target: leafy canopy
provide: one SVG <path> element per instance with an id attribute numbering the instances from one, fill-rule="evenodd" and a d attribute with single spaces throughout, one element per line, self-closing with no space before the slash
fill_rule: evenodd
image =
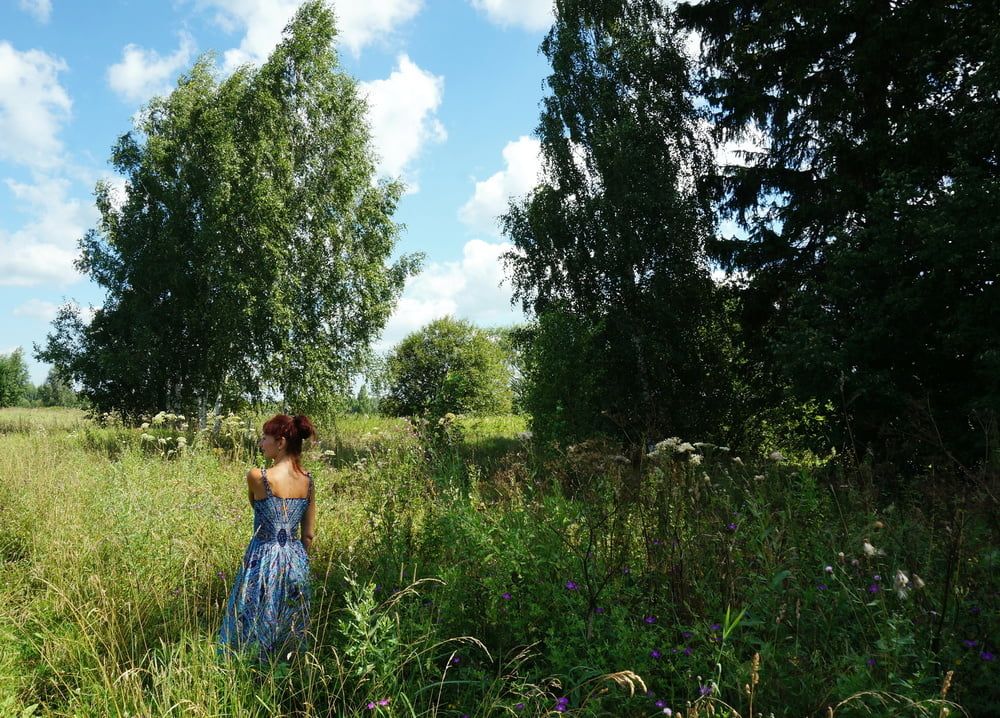
<path id="1" fill-rule="evenodd" d="M 386 322 L 408 276 L 416 271 L 420 257 L 407 255 L 389 263 L 401 227 L 391 219 L 403 189 L 399 182 L 373 182 L 374 161 L 365 105 L 354 80 L 338 66 L 333 13 L 323 1 L 303 3 L 279 44 L 261 68 L 243 67 L 219 83 L 210 58 L 201 58 L 168 97 L 151 100 L 134 131 L 121 136 L 114 148 L 111 163 L 127 178 L 125 198 L 117 198 L 108 183 L 98 184 L 96 194 L 101 221 L 82 241 L 78 268 L 106 290 L 107 300 L 87 325 L 73 305 L 64 306 L 37 357 L 55 364 L 81 384 L 85 395 L 101 409 L 115 408 L 132 415 L 165 407 L 186 408 L 276 397 L 300 409 L 326 405 L 347 391 L 351 376 L 363 366 L 372 342 Z"/>

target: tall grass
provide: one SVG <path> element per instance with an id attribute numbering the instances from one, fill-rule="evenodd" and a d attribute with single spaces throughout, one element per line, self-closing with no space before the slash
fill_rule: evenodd
<path id="1" fill-rule="evenodd" d="M 0 445 L 8 463 L 0 493 L 0 716 L 378 716 L 629 715 L 738 716 L 991 714 L 997 706 L 998 562 L 995 515 L 975 495 L 930 503 L 920 494 L 888 503 L 831 469 L 826 474 L 777 462 L 743 462 L 711 447 L 654 453 L 638 470 L 600 443 L 586 444 L 545 465 L 531 459 L 520 418 L 456 419 L 426 431 L 396 420 L 348 417 L 319 426 L 321 441 L 305 459 L 317 476 L 319 532 L 311 562 L 314 583 L 312 647 L 262 672 L 247 662 L 219 662 L 213 645 L 226 596 L 250 535 L 251 516 L 243 473 L 255 457 L 243 441 L 168 422 L 140 429 L 86 422 L 77 411 L 0 412 Z M 896 571 L 906 574 L 909 586 L 896 586 Z"/>

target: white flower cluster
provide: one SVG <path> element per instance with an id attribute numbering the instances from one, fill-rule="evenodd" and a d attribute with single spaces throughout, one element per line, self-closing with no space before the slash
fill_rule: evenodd
<path id="1" fill-rule="evenodd" d="M 655 444 L 652 450 L 646 456 L 650 458 L 658 458 L 666 456 L 675 456 L 685 454 L 689 454 L 688 461 L 694 465 L 699 465 L 703 458 L 700 454 L 694 453 L 696 449 L 696 445 L 683 441 L 678 437 L 670 437 Z"/>

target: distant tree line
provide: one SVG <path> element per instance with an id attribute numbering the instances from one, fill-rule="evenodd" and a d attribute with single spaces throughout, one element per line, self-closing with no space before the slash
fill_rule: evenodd
<path id="1" fill-rule="evenodd" d="M 60 376 L 57 368 L 50 369 L 45 380 L 37 386 L 32 383 L 22 350 L 19 348 L 6 355 L 0 354 L 0 408 L 12 407 L 49 406 L 76 407 L 81 406 L 83 402 L 64 377 Z"/>

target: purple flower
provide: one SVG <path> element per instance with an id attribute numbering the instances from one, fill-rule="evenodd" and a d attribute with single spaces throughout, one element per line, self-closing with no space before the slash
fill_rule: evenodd
<path id="1" fill-rule="evenodd" d="M 565 584 L 565 588 L 568 590 L 573 591 L 571 590 L 576 590 L 578 586 L 575 582 L 571 580 L 567 580 Z"/>
<path id="2" fill-rule="evenodd" d="M 988 651 L 981 651 L 980 656 L 981 660 L 986 661 L 991 661 L 995 660 L 995 655 Z"/>
<path id="3" fill-rule="evenodd" d="M 624 566 L 621 570 L 623 574 L 627 575 L 630 574 L 630 569 L 628 566 Z"/>
<path id="4" fill-rule="evenodd" d="M 821 583 L 817 585 L 817 589 L 820 591 L 826 591 L 828 588 L 826 584 L 822 583 Z"/>
<path id="5" fill-rule="evenodd" d="M 662 544 L 661 543 L 660 539 L 653 539 L 652 542 L 652 544 L 657 546 Z"/>
<path id="6" fill-rule="evenodd" d="M 968 639 L 962 641 L 965 647 L 970 649 L 975 648 L 978 644 L 978 640 Z"/>
<path id="7" fill-rule="evenodd" d="M 522 702 L 518 702 L 520 703 L 515 704 L 514 708 L 516 711 L 520 711 L 524 710 L 526 704 Z"/>
<path id="8" fill-rule="evenodd" d="M 869 593 L 874 594 L 878 592 L 879 588 L 878 584 L 874 583 L 873 583 L 867 589 Z"/>
<path id="9" fill-rule="evenodd" d="M 721 625 L 717 623 L 715 623 L 710 626 L 710 630 L 714 631 L 718 631 L 721 630 Z"/>
<path id="10" fill-rule="evenodd" d="M 370 700 L 367 704 L 367 709 L 372 710 L 374 710 L 376 706 L 376 703 Z"/>
<path id="11" fill-rule="evenodd" d="M 390 698 L 383 698 L 378 701 L 378 705 L 383 706 L 388 706 L 390 702 Z"/>
<path id="12" fill-rule="evenodd" d="M 970 609 L 970 613 L 973 615 L 978 615 L 981 613 L 981 609 L 978 605 L 973 605 Z"/>
<path id="13" fill-rule="evenodd" d="M 737 528 L 737 524 L 732 522 L 731 522 L 726 525 L 727 530 L 731 531 L 735 531 Z"/>
<path id="14" fill-rule="evenodd" d="M 568 697 L 560 697 L 557 701 L 555 708 L 556 712 L 563 712 L 567 709 L 569 701 Z"/>
<path id="15" fill-rule="evenodd" d="M 870 667 L 874 667 L 877 663 L 875 658 L 871 657 L 866 660 L 866 664 Z"/>
<path id="16" fill-rule="evenodd" d="M 701 697 L 707 696 L 711 694 L 713 689 L 711 685 L 701 685 L 699 689 L 699 693 Z"/>
<path id="17" fill-rule="evenodd" d="M 658 621 L 657 620 L 656 616 L 652 615 L 648 615 L 644 617 L 644 622 L 647 624 L 654 624 Z"/>
<path id="18" fill-rule="evenodd" d="M 685 656 L 689 656 L 693 654 L 693 650 L 692 648 L 688 646 L 689 647 L 685 647 L 683 651 L 682 651 Z"/>
<path id="19" fill-rule="evenodd" d="M 596 606 L 598 607 L 595 607 L 594 612 L 598 614 L 602 614 L 605 613 L 605 608 L 600 606 Z"/>
<path id="20" fill-rule="evenodd" d="M 506 601 L 511 600 L 512 596 L 510 592 L 504 592 L 501 596 L 502 599 Z"/>
<path id="21" fill-rule="evenodd" d="M 458 656 L 453 656 L 450 661 L 451 665 L 458 665 L 461 661 L 460 657 Z"/>
<path id="22" fill-rule="evenodd" d="M 666 705 L 664 701 L 662 700 L 657 700 L 654 705 L 658 708 L 664 708 Z"/>
<path id="23" fill-rule="evenodd" d="M 226 576 L 225 572 L 221 571 L 219 571 L 218 574 L 217 574 L 220 579 L 225 580 L 226 578 Z"/>
<path id="24" fill-rule="evenodd" d="M 650 698 L 655 697 L 655 693 L 651 689 L 647 689 L 645 695 Z"/>
<path id="25" fill-rule="evenodd" d="M 873 577 L 873 580 L 877 582 L 880 581 L 881 581 L 881 576 L 877 574 L 876 573 Z"/>
<path id="26" fill-rule="evenodd" d="M 690 639 L 693 635 L 694 634 L 690 631 L 684 631 L 680 634 L 684 640 Z"/>
<path id="27" fill-rule="evenodd" d="M 650 655 L 653 659 L 657 660 L 661 658 L 662 656 L 661 652 L 657 649 L 653 649 L 650 651 Z"/>
<path id="28" fill-rule="evenodd" d="M 834 569 L 831 565 L 827 565 L 824 570 L 827 574 L 832 574 Z"/>

